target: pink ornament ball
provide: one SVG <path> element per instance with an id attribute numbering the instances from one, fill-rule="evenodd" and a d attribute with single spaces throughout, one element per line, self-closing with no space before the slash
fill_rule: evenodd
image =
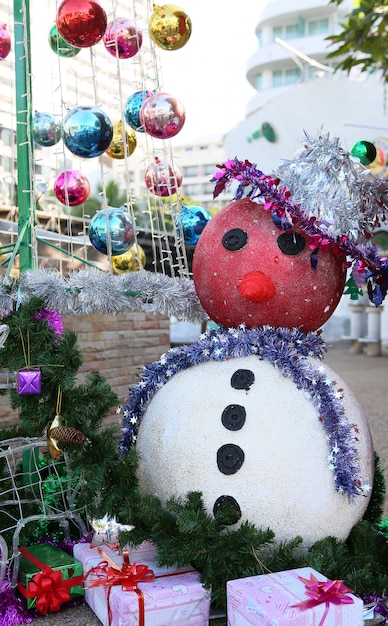
<path id="1" fill-rule="evenodd" d="M 141 106 L 139 115 L 141 124 L 144 128 L 146 133 L 155 138 L 164 139 L 168 139 L 173 137 L 179 133 L 185 122 L 185 111 L 181 102 L 176 98 L 170 94 L 162 92 L 158 92 L 147 97 Z"/>
<path id="2" fill-rule="evenodd" d="M 0 59 L 3 60 L 7 57 L 10 51 L 11 47 L 11 40 L 10 35 L 5 24 L 1 24 L 3 25 L 0 25 Z"/>
<path id="3" fill-rule="evenodd" d="M 157 156 L 155 162 L 150 164 L 146 169 L 145 176 L 145 182 L 149 191 L 155 195 L 160 197 L 173 196 L 182 185 L 182 175 L 179 168 L 168 163 L 161 162 Z"/>
<path id="4" fill-rule="evenodd" d="M 96 44 L 103 38 L 107 25 L 107 15 L 101 5 L 95 0 L 63 0 L 58 8 L 56 18 L 56 24 L 58 32 L 67 43 L 77 48 L 85 48 L 90 47 Z"/>
<path id="5" fill-rule="evenodd" d="M 54 192 L 58 200 L 63 204 L 67 206 L 77 206 L 85 202 L 88 198 L 90 194 L 90 184 L 86 176 L 84 176 L 79 170 L 66 170 L 57 176 L 54 185 Z"/>
<path id="6" fill-rule="evenodd" d="M 107 51 L 113 56 L 123 59 L 131 58 L 137 54 L 141 48 L 143 39 L 142 32 L 138 29 L 135 21 L 130 19 L 120 17 L 117 18 L 108 25 L 103 38 L 104 45 Z"/>

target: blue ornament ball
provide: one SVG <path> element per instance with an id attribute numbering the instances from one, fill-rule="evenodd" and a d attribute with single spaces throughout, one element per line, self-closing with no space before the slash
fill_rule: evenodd
<path id="1" fill-rule="evenodd" d="M 58 143 L 61 138 L 61 124 L 51 113 L 35 112 L 32 121 L 32 130 L 34 142 L 43 147 L 49 147 Z"/>
<path id="2" fill-rule="evenodd" d="M 99 156 L 105 152 L 109 147 L 113 137 L 113 124 L 107 115 L 101 110 L 93 106 L 78 106 L 68 112 L 63 121 L 62 130 L 62 135 L 63 141 L 68 150 L 77 156 L 85 158 L 93 158 Z"/>
<path id="3" fill-rule="evenodd" d="M 145 130 L 141 124 L 140 119 L 140 110 L 143 103 L 146 99 L 152 92 L 146 91 L 138 91 L 133 94 L 127 98 L 124 107 L 124 115 L 126 123 L 134 130 L 140 132 L 145 132 Z"/>
<path id="4" fill-rule="evenodd" d="M 190 206 L 182 205 L 181 212 L 176 224 L 178 232 L 182 232 L 185 243 L 191 245 L 196 245 L 203 230 L 210 220 L 212 215 L 205 209 L 199 206 Z"/>
<path id="5" fill-rule="evenodd" d="M 112 256 L 117 256 L 123 254 L 128 251 L 134 242 L 134 226 L 130 217 L 124 207 L 116 208 L 108 207 L 97 212 L 93 217 L 90 223 L 88 233 L 90 241 L 94 248 L 99 252 L 106 255 L 108 254 L 108 247 L 110 246 Z"/>

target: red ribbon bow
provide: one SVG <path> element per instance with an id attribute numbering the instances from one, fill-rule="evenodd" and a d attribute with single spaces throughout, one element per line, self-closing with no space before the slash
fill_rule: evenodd
<path id="1" fill-rule="evenodd" d="M 61 571 L 55 571 L 50 567 L 42 562 L 24 548 L 19 548 L 22 554 L 42 571 L 35 574 L 29 583 L 27 590 L 22 586 L 20 582 L 17 582 L 17 587 L 20 593 L 26 598 L 36 598 L 36 608 L 40 613 L 45 614 L 52 612 L 58 612 L 62 604 L 70 600 L 70 587 L 81 585 L 83 581 L 83 576 L 71 578 L 67 580 L 63 580 Z"/>
<path id="2" fill-rule="evenodd" d="M 309 599 L 291 606 L 302 608 L 302 609 L 311 608 L 323 603 L 326 604 L 325 612 L 318 626 L 322 626 L 328 613 L 330 607 L 330 603 L 337 604 L 354 604 L 354 599 L 350 597 L 346 594 L 353 593 L 351 589 L 344 585 L 344 582 L 340 580 L 330 581 L 319 581 L 312 573 L 309 580 L 299 576 L 299 579 L 304 583 L 306 588 L 305 595 L 309 596 Z"/>
<path id="3" fill-rule="evenodd" d="M 130 564 L 127 550 L 123 550 L 123 563 L 121 568 L 112 561 L 98 546 L 96 549 L 105 560 L 97 566 L 88 571 L 85 577 L 85 588 L 93 588 L 99 586 L 103 586 L 108 587 L 108 595 L 107 599 L 108 607 L 108 625 L 111 624 L 110 592 L 112 587 L 120 585 L 124 591 L 133 591 L 138 595 L 139 617 L 139 626 L 145 626 L 145 616 L 144 597 L 142 592 L 137 586 L 139 582 L 151 582 L 155 579 L 154 572 L 145 565 Z M 96 575 L 97 579 L 87 582 L 88 577 L 92 572 Z"/>

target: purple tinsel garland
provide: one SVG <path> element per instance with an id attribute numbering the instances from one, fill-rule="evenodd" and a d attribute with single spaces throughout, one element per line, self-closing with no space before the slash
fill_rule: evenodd
<path id="1" fill-rule="evenodd" d="M 326 347 L 319 333 L 304 333 L 298 329 L 276 328 L 266 326 L 254 329 L 248 329 L 243 324 L 237 328 L 222 327 L 209 330 L 194 343 L 173 348 L 163 355 L 160 360 L 145 367 L 139 384 L 131 388 L 128 404 L 120 408 L 123 415 L 120 449 L 121 454 L 127 453 L 131 447 L 135 445 L 140 424 L 148 404 L 157 391 L 161 387 L 178 372 L 211 360 L 220 361 L 252 355 L 268 361 L 294 382 L 298 389 L 304 390 L 319 414 L 319 418 L 326 433 L 330 452 L 330 468 L 334 473 L 336 490 L 345 494 L 351 499 L 362 493 L 363 489 L 361 481 L 359 460 L 352 426 L 345 417 L 341 390 L 335 390 L 333 381 L 328 380 L 326 374 L 311 363 L 307 357 L 313 357 L 322 360 Z"/>
<path id="2" fill-rule="evenodd" d="M 33 317 L 36 319 L 42 319 L 46 321 L 48 326 L 57 336 L 59 338 L 63 335 L 63 324 L 61 316 L 59 312 L 55 310 L 51 310 L 46 308 L 44 308 Z"/>

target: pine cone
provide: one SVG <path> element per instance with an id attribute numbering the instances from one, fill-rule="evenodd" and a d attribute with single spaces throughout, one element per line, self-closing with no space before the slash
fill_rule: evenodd
<path id="1" fill-rule="evenodd" d="M 83 442 L 86 438 L 84 434 L 80 431 L 74 428 L 65 426 L 57 426 L 50 429 L 49 432 L 49 437 L 61 443 L 72 444 L 79 444 Z"/>

